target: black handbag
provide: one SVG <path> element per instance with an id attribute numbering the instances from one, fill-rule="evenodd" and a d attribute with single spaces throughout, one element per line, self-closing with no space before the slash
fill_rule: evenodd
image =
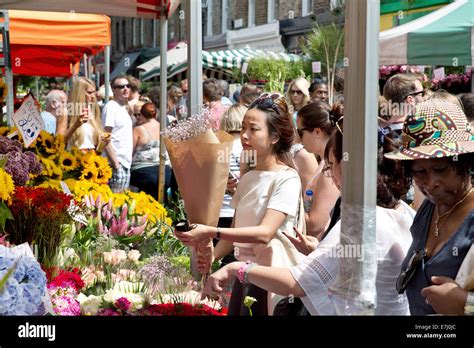
<path id="1" fill-rule="evenodd" d="M 274 309 L 273 316 L 309 316 L 311 315 L 306 308 L 300 298 L 290 297 L 286 297 L 278 302 Z"/>

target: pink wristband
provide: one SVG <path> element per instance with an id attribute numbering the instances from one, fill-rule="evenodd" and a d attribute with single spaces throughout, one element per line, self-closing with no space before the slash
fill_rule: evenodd
<path id="1" fill-rule="evenodd" d="M 244 284 L 245 280 L 244 278 L 246 270 L 249 266 L 250 265 L 250 261 L 246 261 L 246 263 L 241 266 L 240 267 L 237 273 L 237 278 L 240 282 L 240 283 Z"/>

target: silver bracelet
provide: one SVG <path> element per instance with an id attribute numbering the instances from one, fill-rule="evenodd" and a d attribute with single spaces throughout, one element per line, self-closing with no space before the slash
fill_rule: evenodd
<path id="1" fill-rule="evenodd" d="M 244 280 L 243 284 L 249 284 L 248 277 L 249 271 L 258 264 L 254 263 L 251 263 L 245 270 L 244 275 Z"/>

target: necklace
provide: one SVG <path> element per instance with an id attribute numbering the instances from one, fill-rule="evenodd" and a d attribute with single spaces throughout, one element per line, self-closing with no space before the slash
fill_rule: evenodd
<path id="1" fill-rule="evenodd" d="M 436 238 L 437 237 L 439 236 L 439 226 L 438 224 L 440 219 L 444 218 L 445 217 L 449 217 L 449 215 L 453 212 L 455 208 L 459 205 L 470 195 L 473 190 L 473 188 L 471 188 L 462 199 L 458 202 L 447 212 L 441 215 L 439 215 L 439 208 L 437 205 L 437 214 L 438 216 L 436 220 L 435 225 L 436 229 L 434 234 Z"/>

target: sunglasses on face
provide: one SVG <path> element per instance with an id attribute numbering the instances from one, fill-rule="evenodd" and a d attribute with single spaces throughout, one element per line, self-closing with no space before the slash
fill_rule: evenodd
<path id="1" fill-rule="evenodd" d="M 426 255 L 426 249 L 420 249 L 415 251 L 414 251 L 412 256 L 409 261 L 406 269 L 400 273 L 397 279 L 396 284 L 396 288 L 399 294 L 402 294 L 405 290 L 416 271 L 418 265 L 421 261 L 423 270 L 424 268 L 424 259 Z"/>
<path id="2" fill-rule="evenodd" d="M 115 85 L 114 88 L 117 89 L 121 89 L 121 90 L 125 88 L 130 89 L 131 85 L 130 87 L 130 84 L 126 84 L 124 85 Z"/>
<path id="3" fill-rule="evenodd" d="M 405 99 L 409 96 L 416 96 L 421 94 L 422 97 L 426 96 L 425 95 L 425 90 L 421 90 L 421 91 L 411 93 L 406 95 Z"/>
<path id="4" fill-rule="evenodd" d="M 303 127 L 301 128 L 297 128 L 297 131 L 298 135 L 300 138 L 301 140 L 303 137 L 304 131 L 309 131 L 313 130 L 311 128 Z"/>
<path id="5" fill-rule="evenodd" d="M 304 94 L 303 93 L 301 90 L 291 90 L 290 93 L 292 95 L 296 95 L 300 96 Z"/>

